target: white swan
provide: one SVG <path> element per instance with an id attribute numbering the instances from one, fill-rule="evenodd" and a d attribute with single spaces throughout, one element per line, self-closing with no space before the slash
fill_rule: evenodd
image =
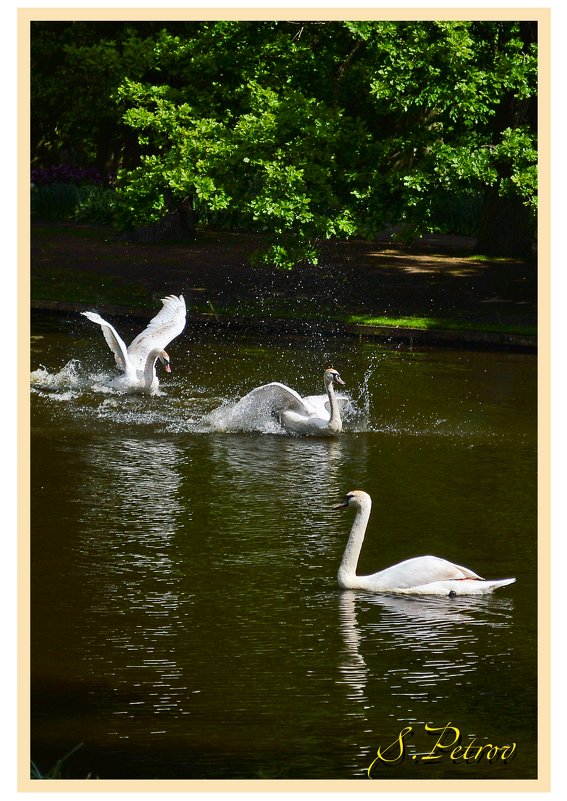
<path id="1" fill-rule="evenodd" d="M 301 397 L 296 391 L 277 381 L 255 388 L 238 402 L 237 408 L 248 409 L 260 408 L 276 416 L 283 427 L 297 434 L 327 436 L 342 432 L 341 406 L 348 404 L 348 398 L 335 396 L 334 383 L 345 385 L 337 370 L 331 367 L 324 370 L 325 395 Z"/>
<path id="2" fill-rule="evenodd" d="M 513 583 L 517 579 L 485 580 L 469 569 L 434 556 L 424 556 L 409 559 L 371 575 L 365 576 L 357 576 L 356 569 L 371 510 L 371 498 L 366 492 L 355 490 L 347 494 L 343 502 L 332 508 L 337 509 L 352 507 L 357 511 L 338 573 L 338 584 L 343 589 L 360 589 L 380 593 L 391 593 L 425 595 L 468 595 L 488 593 L 499 587 Z"/>
<path id="3" fill-rule="evenodd" d="M 158 358 L 167 372 L 171 371 L 168 355 L 165 350 L 166 345 L 184 330 L 186 319 L 186 306 L 183 296 L 170 295 L 162 299 L 162 308 L 143 331 L 127 347 L 112 325 L 94 312 L 81 312 L 85 317 L 101 326 L 104 337 L 114 355 L 117 366 L 124 372 L 110 383 L 112 387 L 122 392 L 144 392 L 152 394 L 158 391 L 159 383 L 155 367 Z"/>

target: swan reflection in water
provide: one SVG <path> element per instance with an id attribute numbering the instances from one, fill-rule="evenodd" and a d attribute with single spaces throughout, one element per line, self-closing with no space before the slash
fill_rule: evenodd
<path id="1" fill-rule="evenodd" d="M 224 555 L 224 561 L 253 562 L 257 565 L 273 565 L 274 559 L 296 570 L 313 568 L 314 555 L 327 553 L 328 547 L 328 522 L 321 516 L 319 503 L 314 503 L 314 498 L 329 493 L 329 487 L 335 487 L 351 451 L 343 438 L 304 438 L 241 436 L 236 438 L 218 435 L 208 440 L 208 457 L 211 463 L 209 491 L 212 497 L 222 493 L 222 504 L 213 505 L 207 510 L 220 542 L 226 536 L 232 542 L 235 533 L 246 532 L 246 538 L 239 534 L 240 550 L 231 549 Z M 365 463 L 367 449 L 363 442 L 359 447 L 359 461 Z M 282 521 L 285 521 L 286 545 L 282 547 Z M 250 497 L 250 487 L 254 487 L 254 494 Z"/>
<path id="2" fill-rule="evenodd" d="M 380 708 L 402 725 L 409 721 L 429 720 L 433 705 L 448 702 L 459 688 L 466 688 L 483 660 L 493 660 L 497 669 L 512 660 L 506 644 L 510 639 L 505 637 L 512 625 L 513 600 L 488 596 L 477 596 L 455 599 L 432 597 L 377 595 L 361 591 L 343 590 L 339 596 L 339 622 L 343 645 L 338 664 L 339 684 L 344 688 L 350 715 L 358 719 L 359 725 L 369 736 L 358 744 L 357 765 L 363 770 L 369 765 L 368 756 L 373 747 L 372 728 L 377 703 L 369 698 L 369 694 L 381 696 Z M 392 732 L 397 730 L 394 722 Z"/>
<path id="3" fill-rule="evenodd" d="M 272 488 L 274 479 L 283 498 L 303 506 L 307 501 L 312 507 L 314 498 L 323 488 L 326 495 L 329 491 L 327 487 L 335 485 L 343 465 L 350 451 L 340 439 L 317 439 L 313 438 L 297 439 L 260 438 L 243 436 L 238 439 L 237 448 L 232 438 L 216 437 L 210 440 L 210 457 L 214 464 L 214 474 L 230 480 L 226 491 L 249 492 L 249 487 L 258 484 L 260 488 L 269 481 Z M 359 448 L 362 460 L 367 449 L 363 443 Z M 303 480 L 296 479 L 300 473 Z"/>
<path id="4" fill-rule="evenodd" d="M 188 513 L 181 504 L 181 451 L 176 444 L 163 438 L 149 439 L 123 439 L 95 443 L 85 453 L 86 463 L 79 501 L 82 505 L 81 528 L 77 541 L 78 559 L 87 578 L 89 605 L 84 611 L 83 652 L 89 671 L 100 683 L 108 685 L 115 700 L 113 714 L 132 717 L 132 673 L 144 685 L 143 703 L 151 708 L 152 714 L 170 714 L 174 707 L 182 715 L 186 689 L 186 679 L 176 656 L 177 644 L 183 635 L 192 600 L 184 588 L 178 548 L 180 526 Z"/>

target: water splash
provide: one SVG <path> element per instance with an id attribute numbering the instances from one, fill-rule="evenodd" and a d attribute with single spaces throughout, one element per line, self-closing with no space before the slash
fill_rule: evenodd
<path id="1" fill-rule="evenodd" d="M 30 374 L 31 393 L 44 402 L 58 408 L 59 424 L 63 413 L 80 421 L 99 422 L 121 428 L 125 426 L 169 434 L 254 433 L 276 435 L 289 434 L 280 425 L 276 408 L 268 403 L 251 403 L 246 398 L 247 388 L 235 385 L 234 371 L 225 369 L 227 358 L 239 360 L 238 377 L 249 385 L 259 384 L 272 366 L 273 353 L 268 349 L 259 351 L 257 344 L 245 348 L 239 343 L 238 348 L 210 349 L 200 361 L 179 361 L 179 370 L 165 380 L 157 397 L 126 395 L 114 389 L 111 384 L 117 370 L 98 365 L 90 356 L 71 359 L 59 370 L 50 370 L 42 365 Z M 350 365 L 347 357 L 325 352 L 326 359 L 321 358 L 321 345 L 300 354 L 286 349 L 283 380 L 291 386 L 312 384 L 317 368 L 315 364 L 340 362 L 345 368 L 348 385 L 342 394 L 346 399 L 346 408 L 342 409 L 343 432 L 347 434 L 378 434 L 385 437 L 459 439 L 471 447 L 499 436 L 478 414 L 465 416 L 459 406 L 451 407 L 445 402 L 440 410 L 426 402 L 423 409 L 415 404 L 416 388 L 412 385 L 400 387 L 401 376 L 410 376 L 407 367 L 376 351 L 366 351 L 363 364 L 357 368 Z"/>
<path id="2" fill-rule="evenodd" d="M 80 364 L 77 360 L 71 360 L 57 373 L 51 374 L 47 368 L 42 365 L 30 374 L 30 383 L 32 388 L 45 389 L 59 389 L 61 386 L 75 383 L 79 374 Z"/>
<path id="3" fill-rule="evenodd" d="M 189 384 L 185 379 L 172 380 L 154 397 L 137 394 L 123 394 L 112 388 L 111 383 L 116 371 L 106 371 L 76 359 L 71 359 L 59 371 L 51 372 L 42 365 L 30 374 L 31 392 L 49 402 L 57 402 L 68 407 L 66 411 L 79 419 L 86 418 L 123 427 L 151 428 L 169 433 L 255 433 L 277 435 L 290 435 L 279 423 L 277 408 L 269 397 L 255 397 L 251 392 L 239 398 L 229 397 L 225 388 Z M 375 369 L 374 363 L 369 363 L 361 382 L 349 391 L 338 393 L 343 400 L 341 412 L 344 432 L 360 433 L 387 430 L 372 423 L 372 391 L 371 384 Z"/>
<path id="4" fill-rule="evenodd" d="M 232 433 L 243 432 L 258 432 L 268 434 L 281 434 L 285 433 L 273 411 L 272 405 L 265 401 L 252 401 L 248 395 L 235 402 L 228 400 L 224 400 L 221 405 L 205 416 L 202 421 L 203 426 L 211 431 Z"/>
<path id="5" fill-rule="evenodd" d="M 351 417 L 354 430 L 361 432 L 377 430 L 371 426 L 371 410 L 372 395 L 370 388 L 370 382 L 375 370 L 374 360 L 372 359 L 367 367 L 360 385 L 357 399 L 351 401 Z"/>
<path id="6" fill-rule="evenodd" d="M 97 392 L 108 393 L 113 392 L 108 385 L 110 377 L 107 373 L 99 372 L 90 372 L 84 368 L 80 361 L 75 358 L 66 363 L 60 371 L 52 373 L 42 365 L 30 373 L 30 385 L 32 392 L 60 401 L 71 400 L 86 392 Z"/>
<path id="7" fill-rule="evenodd" d="M 277 383 L 274 393 L 269 392 L 272 384 L 252 391 L 235 402 L 227 400 L 203 418 L 202 423 L 212 431 L 236 433 L 257 432 L 267 434 L 288 434 L 279 421 Z M 343 403 L 341 410 L 343 425 L 356 417 L 357 408 L 350 396 L 344 393 L 340 393 L 339 398 Z M 316 396 L 324 401 L 328 400 L 326 396 Z"/>

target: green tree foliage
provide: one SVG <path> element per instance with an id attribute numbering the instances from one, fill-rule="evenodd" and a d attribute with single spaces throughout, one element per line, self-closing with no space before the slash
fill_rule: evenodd
<path id="1" fill-rule="evenodd" d="M 537 203 L 537 163 L 535 109 L 537 81 L 536 23 L 449 21 L 242 22 L 221 21 L 168 24 L 113 25 L 104 31 L 94 23 L 65 27 L 62 51 L 53 47 L 52 31 L 37 30 L 36 56 L 48 51 L 50 64 L 58 69 L 50 78 L 37 60 L 34 67 L 55 106 L 62 109 L 54 128 L 42 98 L 36 95 L 37 127 L 50 132 L 53 146 L 78 141 L 100 160 L 103 149 L 119 163 L 119 223 L 130 228 L 158 220 L 173 206 L 192 207 L 200 225 L 221 225 L 265 232 L 272 237 L 265 259 L 286 268 L 300 261 L 316 263 L 319 242 L 332 237 L 375 236 L 389 225 L 406 236 L 437 229 L 442 198 L 487 194 L 493 210 L 502 200 L 512 227 L 523 226 L 529 234 Z M 57 101 L 57 81 L 63 80 L 72 100 L 65 108 Z"/>

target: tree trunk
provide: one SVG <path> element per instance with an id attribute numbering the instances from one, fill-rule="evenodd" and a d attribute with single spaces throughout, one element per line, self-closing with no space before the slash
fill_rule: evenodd
<path id="1" fill-rule="evenodd" d="M 170 241 L 194 241 L 196 233 L 192 197 L 188 196 L 178 204 L 174 202 L 172 194 L 169 189 L 163 192 L 168 213 L 160 221 L 143 226 L 124 234 L 122 238 L 130 241 L 156 243 Z"/>
<path id="2" fill-rule="evenodd" d="M 524 259 L 533 258 L 533 224 L 528 209 L 524 206 L 519 198 L 500 197 L 496 188 L 488 187 L 484 196 L 479 229 L 476 244 L 476 251 L 481 254 L 494 257 L 506 257 Z"/>

